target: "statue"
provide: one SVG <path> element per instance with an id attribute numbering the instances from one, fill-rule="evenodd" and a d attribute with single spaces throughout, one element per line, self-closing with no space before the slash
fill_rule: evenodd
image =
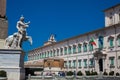
<path id="1" fill-rule="evenodd" d="M 19 21 L 17 22 L 17 26 L 16 26 L 18 30 L 19 33 L 22 34 L 26 34 L 26 29 L 29 25 L 27 24 L 30 24 L 30 21 L 27 23 L 24 22 L 24 18 L 25 17 L 21 16 Z"/>
<path id="2" fill-rule="evenodd" d="M 8 38 L 6 38 L 5 43 L 5 48 L 9 48 L 16 49 L 17 47 L 17 49 L 22 47 L 22 43 L 23 41 L 27 41 L 28 40 L 32 46 L 32 40 L 31 36 L 27 36 L 26 28 L 28 28 L 30 23 L 30 21 L 26 23 L 24 22 L 24 18 L 25 17 L 21 16 L 19 21 L 17 22 L 17 26 L 16 27 L 18 30 L 18 32 L 16 32 L 12 35 L 8 36 Z"/>

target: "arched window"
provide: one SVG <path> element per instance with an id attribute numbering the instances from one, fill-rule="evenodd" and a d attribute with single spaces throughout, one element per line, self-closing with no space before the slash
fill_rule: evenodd
<path id="1" fill-rule="evenodd" d="M 98 43 L 100 49 L 102 49 L 103 48 L 104 40 L 103 36 L 99 36 Z"/>

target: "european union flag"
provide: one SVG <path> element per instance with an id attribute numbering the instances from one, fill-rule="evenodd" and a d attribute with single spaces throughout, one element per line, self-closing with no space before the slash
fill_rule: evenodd
<path id="1" fill-rule="evenodd" d="M 100 35 L 99 40 L 100 45 L 103 45 L 103 37 L 101 36 Z"/>

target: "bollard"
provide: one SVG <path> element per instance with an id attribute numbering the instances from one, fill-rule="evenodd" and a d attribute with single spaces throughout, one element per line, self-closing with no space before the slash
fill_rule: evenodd
<path id="1" fill-rule="evenodd" d="M 31 74 L 28 74 L 28 80 L 32 79 L 31 78 Z"/>

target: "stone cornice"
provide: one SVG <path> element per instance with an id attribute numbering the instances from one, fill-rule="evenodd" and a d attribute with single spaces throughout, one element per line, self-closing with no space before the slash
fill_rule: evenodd
<path id="1" fill-rule="evenodd" d="M 106 11 L 114 8 L 118 6 L 120 6 L 120 2 L 119 4 L 115 5 L 104 10 L 102 11 L 106 12 Z"/>
<path id="2" fill-rule="evenodd" d="M 65 39 L 55 43 L 49 45 L 38 47 L 40 48 L 36 48 L 28 52 L 30 52 L 36 50 L 46 48 L 44 47 L 49 47 L 62 43 L 75 39 L 85 36 L 87 36 L 93 34 L 98 33 L 105 30 L 116 28 L 120 26 L 120 23 L 116 24 L 110 26 L 104 27 L 100 29 L 92 31 L 82 34 L 80 34 L 80 35 L 69 38 Z"/>

